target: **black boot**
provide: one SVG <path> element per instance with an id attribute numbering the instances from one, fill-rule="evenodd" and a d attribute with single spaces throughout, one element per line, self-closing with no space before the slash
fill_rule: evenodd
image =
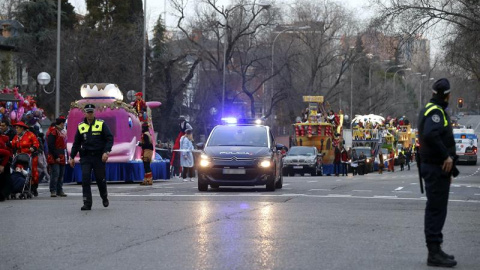
<path id="1" fill-rule="evenodd" d="M 102 198 L 102 203 L 104 207 L 108 207 L 109 205 L 109 201 L 107 197 L 103 197 L 105 198 Z"/>
<path id="2" fill-rule="evenodd" d="M 36 198 L 38 195 L 38 190 L 37 192 L 38 186 L 38 184 L 33 184 L 32 187 L 32 193 Z"/>
<path id="3" fill-rule="evenodd" d="M 443 254 L 447 255 L 442 251 L 439 243 L 434 243 L 436 244 L 427 244 L 428 251 L 428 256 L 427 265 L 429 266 L 448 267 L 452 267 L 458 264 L 455 260 L 445 256 Z"/>
<path id="4" fill-rule="evenodd" d="M 84 200 L 84 202 L 83 200 L 84 204 L 81 208 L 82 211 L 91 210 L 92 204 L 92 200 Z"/>
<path id="5" fill-rule="evenodd" d="M 451 260 L 454 260 L 455 259 L 454 255 L 451 255 L 444 252 L 441 248 L 441 247 L 440 245 L 440 250 L 439 252 L 442 256 Z"/>

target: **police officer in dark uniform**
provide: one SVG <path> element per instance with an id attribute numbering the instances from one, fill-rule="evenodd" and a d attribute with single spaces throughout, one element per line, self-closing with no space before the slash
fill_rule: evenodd
<path id="1" fill-rule="evenodd" d="M 79 123 L 70 155 L 69 165 L 73 168 L 75 163 L 74 159 L 77 153 L 80 152 L 80 161 L 82 169 L 82 178 L 83 200 L 84 204 L 80 210 L 91 210 L 92 204 L 91 181 L 91 173 L 93 168 L 96 181 L 104 207 L 108 207 L 109 203 L 107 190 L 106 179 L 105 165 L 113 145 L 113 135 L 104 120 L 96 119 L 94 112 L 96 107 L 92 104 L 88 104 L 84 107 L 85 117 L 84 121 Z"/>
<path id="2" fill-rule="evenodd" d="M 448 79 L 442 78 L 435 82 L 432 87 L 433 91 L 433 96 L 429 103 L 420 111 L 418 125 L 420 147 L 419 151 L 421 163 L 421 177 L 425 180 L 425 185 L 427 200 L 425 212 L 424 229 L 428 251 L 428 258 L 427 263 L 429 266 L 452 267 L 457 264 L 453 255 L 446 254 L 441 248 L 443 240 L 442 230 L 446 219 L 450 185 L 452 177 L 458 175 L 458 171 L 455 166 L 454 162 L 456 153 L 454 137 L 449 116 L 445 110 L 447 108 L 450 95 L 450 85 Z"/>

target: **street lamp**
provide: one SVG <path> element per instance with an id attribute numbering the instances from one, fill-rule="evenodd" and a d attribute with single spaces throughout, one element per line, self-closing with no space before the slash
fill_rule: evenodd
<path id="1" fill-rule="evenodd" d="M 274 53 L 275 43 L 278 37 L 282 34 L 288 31 L 293 31 L 306 30 L 312 28 L 309 26 L 301 26 L 297 27 L 288 27 L 278 33 L 275 37 L 272 43 L 271 50 L 271 85 L 270 90 L 271 88 L 271 92 L 273 95 L 274 87 L 274 82 L 273 78 L 274 74 Z"/>
<path id="2" fill-rule="evenodd" d="M 353 121 L 354 116 L 353 115 L 353 74 L 355 62 L 357 60 L 359 60 L 366 57 L 366 58 L 371 59 L 373 56 L 374 55 L 370 53 L 355 59 L 356 60 L 352 62 L 351 72 L 351 76 L 350 95 L 350 116 Z M 356 47 L 350 47 L 350 49 L 354 49 Z M 370 87 L 370 82 L 369 83 L 369 89 Z M 371 106 L 371 105 L 372 104 L 368 105 Z M 341 99 L 340 102 L 341 104 Z M 370 80 L 370 78 L 368 79 Z"/>
<path id="3" fill-rule="evenodd" d="M 421 75 L 421 73 L 419 72 L 415 72 L 417 73 L 413 73 L 406 75 L 404 79 L 405 82 L 404 87 L 406 92 L 407 90 L 407 78 L 412 75 Z M 424 75 L 421 76 L 424 76 L 425 75 L 426 77 L 425 73 Z"/>
<path id="4" fill-rule="evenodd" d="M 399 64 L 401 65 L 396 65 L 388 67 L 385 71 L 384 80 L 384 89 L 386 89 L 386 77 L 389 69 L 396 67 L 400 68 L 404 66 L 403 64 Z"/>
<path id="5" fill-rule="evenodd" d="M 403 68 L 405 69 L 400 69 L 398 70 L 394 73 L 393 82 L 394 99 L 393 99 L 396 103 L 396 91 L 395 87 L 396 83 L 395 77 L 396 79 L 396 74 L 401 71 L 409 71 L 412 69 L 410 68 Z"/>
<path id="6" fill-rule="evenodd" d="M 59 113 L 60 93 L 60 49 L 61 27 L 61 0 L 57 0 L 57 38 L 56 59 L 56 85 L 55 106 L 55 117 L 59 117 L 60 111 Z"/>
<path id="7" fill-rule="evenodd" d="M 147 28 L 146 24 L 147 22 L 146 17 L 146 12 L 147 0 L 144 0 L 144 7 L 143 12 L 144 17 L 143 34 L 143 54 L 142 63 L 142 93 L 144 100 L 146 97 L 145 93 L 146 83 L 145 84 L 146 77 L 146 46 L 147 32 L 146 28 Z"/>
<path id="8" fill-rule="evenodd" d="M 42 72 L 38 74 L 37 78 L 37 82 L 42 86 L 42 90 L 47 94 L 50 94 L 54 92 L 55 90 L 55 85 L 52 90 L 53 91 L 47 91 L 45 87 L 45 86 L 49 84 L 51 80 L 51 76 L 46 72 Z"/>
<path id="9" fill-rule="evenodd" d="M 419 103 L 419 107 L 422 106 L 423 102 L 422 104 L 422 95 L 423 81 L 425 80 L 421 79 L 420 84 L 420 88 Z M 432 77 L 428 79 L 428 81 L 432 81 L 435 79 Z M 423 73 L 422 77 L 426 77 L 428 75 L 424 74 Z"/>
<path id="10" fill-rule="evenodd" d="M 224 117 L 225 105 L 226 75 L 227 51 L 228 33 L 227 28 L 228 30 L 228 20 L 227 16 L 225 16 L 224 33 L 223 63 L 222 86 L 222 106 L 221 115 L 222 119 Z M 263 9 L 260 10 L 271 8 L 271 4 L 260 2 L 256 3 L 243 5 L 239 4 L 234 6 L 230 9 L 227 11 L 229 12 L 239 7 L 243 7 L 249 5 L 255 6 L 259 6 Z"/>

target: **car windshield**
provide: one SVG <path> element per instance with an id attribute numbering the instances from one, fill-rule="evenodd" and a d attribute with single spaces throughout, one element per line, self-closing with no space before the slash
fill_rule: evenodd
<path id="1" fill-rule="evenodd" d="M 263 147 L 268 147 L 268 137 L 266 128 L 263 126 L 219 126 L 214 130 L 210 136 L 207 146 L 240 146 Z"/>
<path id="2" fill-rule="evenodd" d="M 358 156 L 360 156 L 360 155 L 363 151 L 363 154 L 367 157 L 371 157 L 371 153 L 370 148 L 353 148 L 355 149 Z"/>
<path id="3" fill-rule="evenodd" d="M 307 156 L 311 156 L 315 155 L 315 150 L 309 147 L 292 147 L 289 151 L 287 155 L 290 156 L 296 155 Z"/>

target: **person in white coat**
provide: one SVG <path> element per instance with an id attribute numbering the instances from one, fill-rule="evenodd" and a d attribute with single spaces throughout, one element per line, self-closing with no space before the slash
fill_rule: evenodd
<path id="1" fill-rule="evenodd" d="M 185 132 L 185 135 L 182 136 L 180 140 L 180 154 L 181 158 L 180 161 L 182 168 L 183 166 L 182 173 L 182 177 L 184 182 L 187 182 L 187 173 L 189 178 L 193 183 L 194 171 L 194 164 L 193 151 L 194 149 L 192 141 L 193 141 L 193 134 L 191 129 L 187 129 Z"/>

